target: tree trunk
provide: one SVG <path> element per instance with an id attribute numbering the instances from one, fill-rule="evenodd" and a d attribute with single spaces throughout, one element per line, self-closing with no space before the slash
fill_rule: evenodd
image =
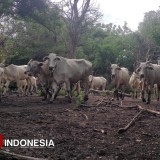
<path id="1" fill-rule="evenodd" d="M 78 39 L 78 34 L 77 29 L 73 34 L 71 30 L 70 33 L 70 38 L 69 45 L 68 58 L 76 58 L 75 52 L 76 52 L 77 45 Z M 70 27 L 69 29 L 71 29 Z"/>
<path id="2" fill-rule="evenodd" d="M 76 51 L 76 47 L 77 47 L 75 43 L 71 40 L 69 44 L 68 58 L 76 58 L 75 51 Z"/>

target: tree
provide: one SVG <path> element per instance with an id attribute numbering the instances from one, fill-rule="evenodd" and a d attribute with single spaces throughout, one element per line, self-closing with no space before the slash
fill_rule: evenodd
<path id="1" fill-rule="evenodd" d="M 11 9 L 13 5 L 13 0 L 1 0 L 0 3 L 0 17 L 6 15 L 11 14 Z"/>
<path id="2" fill-rule="evenodd" d="M 145 43 L 146 53 L 146 57 L 149 57 L 147 56 L 152 55 L 152 56 L 155 60 L 158 54 L 159 56 L 160 52 L 160 10 L 156 10 L 158 11 L 150 11 L 146 13 L 145 14 L 143 22 L 140 23 L 139 26 L 138 30 L 143 37 L 144 37 Z"/>
<path id="3" fill-rule="evenodd" d="M 87 29 L 89 26 L 93 26 L 102 15 L 101 14 L 98 10 L 99 9 L 94 1 L 93 0 L 91 4 L 91 0 L 82 0 L 84 1 L 76 0 L 62 0 L 60 3 L 56 4 L 60 10 L 62 16 L 68 30 L 69 39 L 68 42 L 68 56 L 71 58 L 75 58 L 75 55 L 76 49 L 79 44 L 80 38 L 82 34 L 86 33 Z"/>
<path id="4" fill-rule="evenodd" d="M 50 7 L 49 2 L 50 1 L 44 0 L 7 0 L 0 2 L 0 7 L 3 6 L 3 10 L 1 10 L 0 19 L 0 47 L 1 61 L 5 58 L 9 58 L 11 63 L 16 62 L 11 60 L 18 58 L 22 59 L 26 58 L 27 59 L 33 54 L 39 54 L 53 51 L 64 52 L 64 48 L 60 46 L 64 43 L 63 42 L 58 34 L 60 33 L 61 27 L 63 24 L 59 17 L 58 12 L 55 8 Z"/>

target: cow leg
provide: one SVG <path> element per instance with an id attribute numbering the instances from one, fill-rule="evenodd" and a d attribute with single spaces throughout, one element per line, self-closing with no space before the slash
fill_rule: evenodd
<path id="1" fill-rule="evenodd" d="M 142 89 L 141 94 L 142 102 L 146 102 L 146 100 L 144 96 L 145 96 L 145 91 L 143 90 Z"/>
<path id="2" fill-rule="evenodd" d="M 38 88 L 36 82 L 34 85 L 36 95 L 38 93 L 38 89 L 36 88 Z"/>
<path id="3" fill-rule="evenodd" d="M 80 82 L 81 81 L 77 82 L 76 87 L 77 95 L 76 96 L 78 97 L 80 93 Z"/>
<path id="4" fill-rule="evenodd" d="M 148 93 L 148 98 L 146 104 L 150 104 L 151 98 L 151 90 L 149 90 Z"/>
<path id="5" fill-rule="evenodd" d="M 147 94 L 148 96 L 146 104 L 150 104 L 151 98 L 151 88 L 153 87 L 149 86 L 148 86 L 147 90 Z"/>
<path id="6" fill-rule="evenodd" d="M 141 89 L 141 96 L 142 102 L 146 102 L 145 96 L 145 92 L 146 86 L 144 81 L 141 81 L 141 85 L 140 83 Z"/>
<path id="7" fill-rule="evenodd" d="M 9 89 L 9 87 L 10 81 L 6 80 L 6 84 L 5 82 L 4 87 L 3 95 L 7 94 L 6 93 Z"/>
<path id="8" fill-rule="evenodd" d="M 49 92 L 49 85 L 47 84 L 43 85 L 42 86 L 42 90 L 44 94 L 44 99 L 43 97 L 42 101 L 47 100 L 48 94 L 50 98 L 52 97 L 52 93 Z"/>
<path id="9" fill-rule="evenodd" d="M 30 94 L 32 95 L 33 94 L 33 90 L 34 88 L 32 84 L 31 83 L 30 90 Z"/>
<path id="10" fill-rule="evenodd" d="M 44 96 L 42 100 L 43 101 L 47 99 L 47 95 L 49 94 L 49 88 L 43 86 L 42 89 L 42 90 L 44 94 Z"/>
<path id="11" fill-rule="evenodd" d="M 22 91 L 21 84 L 20 86 L 20 81 L 18 80 L 16 81 L 18 90 L 17 89 L 17 93 L 18 91 L 17 96 L 21 96 L 20 95 Z"/>
<path id="12" fill-rule="evenodd" d="M 59 88 L 60 87 L 56 84 L 58 83 L 52 82 L 51 86 L 52 90 L 52 95 L 50 101 L 51 102 L 53 102 L 55 99 L 56 94 Z"/>
<path id="13" fill-rule="evenodd" d="M 160 85 L 157 85 L 157 101 L 159 101 L 159 97 Z"/>
<path id="14" fill-rule="evenodd" d="M 59 86 L 57 91 L 55 95 L 55 100 L 57 98 L 58 94 L 61 89 L 61 87 Z"/>
<path id="15" fill-rule="evenodd" d="M 27 85 L 24 85 L 23 88 L 23 92 L 25 95 L 25 93 L 27 89 Z"/>
<path id="16" fill-rule="evenodd" d="M 120 92 L 120 97 L 123 101 L 124 97 L 122 90 Z"/>
<path id="17" fill-rule="evenodd" d="M 71 85 L 69 81 L 66 82 L 66 87 L 69 100 L 70 103 L 72 99 L 71 96 Z"/>
<path id="18" fill-rule="evenodd" d="M 115 89 L 114 92 L 114 98 L 117 98 L 118 101 L 119 99 L 118 89 Z"/>
<path id="19" fill-rule="evenodd" d="M 29 78 L 26 79 L 27 83 L 27 89 L 25 94 L 28 96 L 28 95 L 31 90 L 31 79 Z"/>
<path id="20" fill-rule="evenodd" d="M 116 86 L 116 88 L 114 92 L 114 97 L 116 97 L 118 101 L 119 99 L 119 91 L 120 85 L 119 82 Z"/>
<path id="21" fill-rule="evenodd" d="M 91 84 L 90 84 L 88 76 L 87 77 L 84 81 L 81 82 L 84 84 L 85 93 L 84 97 L 84 101 L 86 101 L 90 98 L 88 98 L 89 90 Z"/>
<path id="22" fill-rule="evenodd" d="M 138 95 L 137 90 L 135 92 L 135 97 L 137 100 Z"/>

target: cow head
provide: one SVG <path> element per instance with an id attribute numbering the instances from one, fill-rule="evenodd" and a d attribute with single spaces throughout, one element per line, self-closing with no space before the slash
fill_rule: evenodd
<path id="1" fill-rule="evenodd" d="M 28 63 L 27 66 L 25 74 L 28 74 L 30 76 L 38 76 L 36 75 L 40 73 L 41 66 L 44 64 L 41 62 L 39 62 L 31 59 Z"/>
<path id="2" fill-rule="evenodd" d="M 111 64 L 111 78 L 114 79 L 118 74 L 121 69 L 118 64 Z"/>
<path id="3" fill-rule="evenodd" d="M 48 59 L 48 63 L 49 69 L 52 73 L 56 68 L 57 66 L 57 62 L 62 60 L 61 59 L 61 58 L 55 54 L 54 53 L 50 53 L 49 56 L 45 57 L 44 60 Z"/>
<path id="4" fill-rule="evenodd" d="M 138 73 L 140 77 L 140 79 L 147 79 L 145 78 L 149 76 L 148 75 L 154 70 L 153 64 L 149 61 L 147 62 L 141 62 L 139 66 L 136 70 L 136 73 Z"/>

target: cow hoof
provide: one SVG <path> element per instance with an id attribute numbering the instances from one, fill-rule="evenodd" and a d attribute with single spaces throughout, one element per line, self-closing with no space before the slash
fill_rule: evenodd
<path id="1" fill-rule="evenodd" d="M 41 100 L 44 101 L 48 99 L 44 98 Z"/>
<path id="2" fill-rule="evenodd" d="M 72 103 L 72 100 L 70 99 L 68 99 L 68 103 Z"/>
<path id="3" fill-rule="evenodd" d="M 146 104 L 150 104 L 149 100 L 148 102 L 147 100 Z"/>
<path id="4" fill-rule="evenodd" d="M 146 100 L 144 99 L 141 100 L 144 102 L 146 102 Z"/>
<path id="5" fill-rule="evenodd" d="M 84 99 L 84 101 L 88 101 L 89 97 L 88 99 L 88 96 L 85 96 Z"/>
<path id="6" fill-rule="evenodd" d="M 53 100 L 51 100 L 50 99 L 49 104 L 52 104 L 53 102 Z"/>

